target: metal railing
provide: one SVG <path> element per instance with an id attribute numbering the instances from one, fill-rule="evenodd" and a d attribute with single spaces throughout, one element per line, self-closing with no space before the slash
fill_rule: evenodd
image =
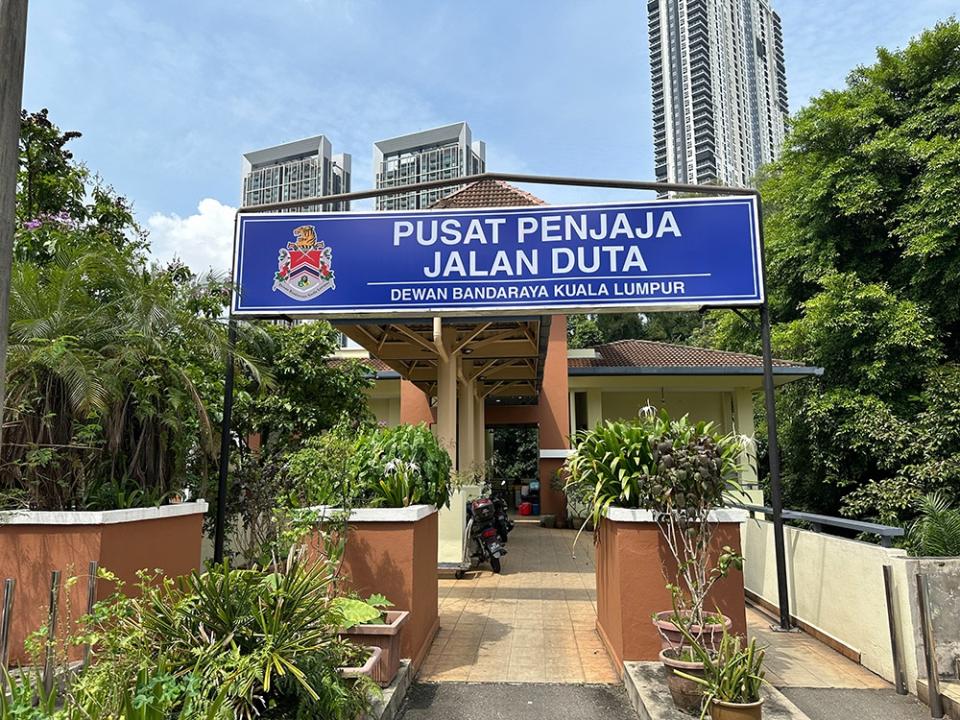
<path id="1" fill-rule="evenodd" d="M 781 512 L 783 519 L 801 521 L 808 523 L 814 532 L 822 532 L 824 526 L 840 528 L 857 532 L 873 534 L 879 536 L 881 547 L 892 547 L 893 538 L 905 536 L 904 528 L 845 518 L 785 509 Z M 772 517 L 774 511 L 771 507 L 747 504 L 737 504 L 733 506 Z"/>

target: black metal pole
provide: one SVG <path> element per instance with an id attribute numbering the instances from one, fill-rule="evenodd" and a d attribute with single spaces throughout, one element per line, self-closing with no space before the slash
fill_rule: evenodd
<path id="1" fill-rule="evenodd" d="M 781 487 L 779 453 L 776 422 L 775 393 L 772 365 L 771 331 L 768 305 L 766 299 L 760 309 L 762 353 L 763 359 L 763 381 L 768 432 L 768 451 L 772 513 L 774 529 L 775 557 L 776 558 L 780 628 L 785 631 L 790 630 L 791 626 L 785 552 L 784 527 L 782 513 L 783 508 Z"/>
<path id="2" fill-rule="evenodd" d="M 761 276 L 764 300 L 760 308 L 760 329 L 762 349 L 763 382 L 768 438 L 768 451 L 771 504 L 774 532 L 775 555 L 777 575 L 779 615 L 779 625 L 776 629 L 789 632 L 792 628 L 790 613 L 784 534 L 782 490 L 781 486 L 779 448 L 778 443 L 771 338 L 771 326 L 767 296 L 765 251 L 762 200 L 757 191 L 758 230 L 760 243 Z"/>
<path id="3" fill-rule="evenodd" d="M 16 186 L 19 163 L 19 145 L 28 6 L 27 0 L 0 0 L 0 432 L 3 426 L 9 315 L 9 299 L 15 224 Z"/>
<path id="4" fill-rule="evenodd" d="M 217 503 L 217 510 L 214 543 L 214 559 L 215 563 L 222 563 L 224 556 L 224 544 L 230 453 L 232 440 L 231 435 L 233 401 L 234 369 L 234 349 L 236 341 L 236 322 L 231 315 L 228 320 L 228 344 L 225 373 L 223 412 L 221 431 L 221 439 Z"/>

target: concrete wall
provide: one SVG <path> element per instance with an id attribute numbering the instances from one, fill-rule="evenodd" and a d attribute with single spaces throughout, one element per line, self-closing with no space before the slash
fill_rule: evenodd
<path id="1" fill-rule="evenodd" d="M 895 680 L 882 567 L 888 564 L 892 570 L 894 607 L 893 614 L 902 651 L 903 668 L 908 689 L 916 694 L 918 679 L 926 675 L 916 579 L 917 572 L 929 576 L 933 627 L 938 654 L 938 673 L 955 678 L 955 663 L 960 654 L 960 558 L 910 558 L 904 551 L 795 528 L 787 527 L 785 533 L 790 614 L 806 629 L 890 682 Z M 750 520 L 742 527 L 745 588 L 775 608 L 778 602 L 777 580 L 772 523 L 764 520 Z"/>
<path id="2" fill-rule="evenodd" d="M 23 645 L 26 637 L 46 622 L 52 570 L 61 570 L 60 615 L 62 622 L 78 619 L 86 610 L 89 561 L 97 561 L 100 568 L 109 570 L 124 582 L 126 595 L 137 595 L 137 571 L 157 569 L 172 577 L 186 574 L 200 567 L 203 514 L 208 506 L 203 502 L 152 508 L 98 512 L 25 512 L 13 511 L 0 513 L 0 581 L 10 577 L 16 581 L 10 633 L 9 658 L 11 665 L 30 662 Z M 103 600 L 115 591 L 114 583 L 100 581 L 97 585 L 97 600 Z M 80 580 L 68 589 L 67 580 L 75 575 Z M 70 657 L 80 657 L 77 647 Z"/>
<path id="3" fill-rule="evenodd" d="M 788 527 L 785 531 L 788 572 L 788 586 L 792 615 L 859 654 L 861 664 L 885 678 L 893 680 L 893 665 L 888 628 L 882 568 L 895 558 L 907 556 L 903 551 Z M 772 522 L 749 519 L 743 528 L 745 588 L 773 604 L 778 602 L 776 566 Z"/>
<path id="4" fill-rule="evenodd" d="M 913 663 L 919 670 L 921 676 L 925 678 L 926 666 L 923 650 L 922 631 L 915 577 L 919 573 L 927 575 L 930 594 L 931 620 L 936 648 L 937 670 L 941 678 L 957 679 L 957 663 L 960 659 L 960 557 L 946 558 L 911 558 L 904 562 L 903 582 L 906 598 L 901 600 L 901 606 L 909 609 L 914 635 L 913 648 L 907 638 L 905 652 L 914 654 Z"/>
<path id="5" fill-rule="evenodd" d="M 466 523 L 466 505 L 470 500 L 480 497 L 482 488 L 476 485 L 465 485 L 451 492 L 450 507 L 441 508 L 438 513 L 438 563 L 458 563 L 462 560 L 463 550 L 463 534 Z"/>
<path id="6" fill-rule="evenodd" d="M 411 658 L 414 668 L 418 669 L 438 629 L 438 585 L 436 568 L 437 528 L 437 512 L 431 508 L 414 506 L 407 508 L 366 509 L 355 511 L 351 517 L 342 568 L 344 581 L 353 590 L 364 596 L 381 592 L 400 610 L 408 610 L 411 615 L 401 635 L 401 653 L 403 658 Z M 316 550 L 315 538 L 310 546 Z"/>
<path id="7" fill-rule="evenodd" d="M 715 423 L 722 432 L 731 430 L 731 405 L 729 393 L 707 391 L 650 393 L 634 391 L 601 392 L 603 420 L 636 419 L 639 409 L 649 403 L 659 409 L 666 409 L 673 418 L 688 415 L 695 421 L 705 420 Z"/>
<path id="8" fill-rule="evenodd" d="M 551 319 L 546 355 L 544 360 L 543 379 L 538 405 L 539 447 L 540 451 L 569 449 L 569 393 L 567 333 L 566 315 L 554 315 Z M 545 458 L 541 455 L 539 463 L 540 497 L 541 514 L 554 514 L 562 518 L 565 513 L 565 495 L 561 492 L 552 488 L 552 479 L 563 463 L 563 459 Z"/>
<path id="9" fill-rule="evenodd" d="M 391 427 L 400 424 L 400 396 L 391 398 L 385 397 L 368 397 L 368 406 L 378 422 Z"/>

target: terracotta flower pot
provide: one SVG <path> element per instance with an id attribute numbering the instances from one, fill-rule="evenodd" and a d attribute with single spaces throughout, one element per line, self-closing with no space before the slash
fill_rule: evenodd
<path id="1" fill-rule="evenodd" d="M 401 630 L 409 617 L 409 611 L 386 611 L 386 624 L 367 624 L 357 625 L 339 634 L 356 644 L 379 648 L 383 651 L 381 657 L 372 677 L 382 687 L 388 687 L 394 679 L 399 669 L 401 657 Z"/>
<path id="2" fill-rule="evenodd" d="M 354 667 L 342 667 L 338 668 L 340 676 L 346 679 L 354 679 L 364 675 L 372 678 L 381 658 L 382 650 L 378 647 L 369 647 L 370 654 L 367 660 L 362 666 Z"/>
<path id="3" fill-rule="evenodd" d="M 679 650 L 687 644 L 685 639 L 675 623 L 670 619 L 673 615 L 672 611 L 657 612 L 652 623 L 657 627 L 661 640 L 661 649 L 665 650 L 672 649 Z M 700 639 L 701 643 L 706 650 L 716 651 L 722 638 L 725 629 L 729 632 L 732 627 L 732 621 L 728 616 L 723 616 L 724 623 L 708 623 L 702 626 L 693 624 L 690 628 L 690 634 Z"/>
<path id="4" fill-rule="evenodd" d="M 675 705 L 681 711 L 695 715 L 699 714 L 703 704 L 703 686 L 691 680 L 676 675 L 675 670 L 679 670 L 687 674 L 698 677 L 704 677 L 704 667 L 701 662 L 680 660 L 672 656 L 679 651 L 664 648 L 659 654 L 659 658 L 666 670 L 668 688 Z"/>
<path id="5" fill-rule="evenodd" d="M 762 709 L 763 699 L 756 702 L 747 704 L 729 703 L 717 700 L 713 701 L 710 708 L 710 713 L 712 720 L 760 720 L 762 716 Z"/>

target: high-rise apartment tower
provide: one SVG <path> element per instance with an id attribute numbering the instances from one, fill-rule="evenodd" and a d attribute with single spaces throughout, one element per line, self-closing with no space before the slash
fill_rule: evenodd
<path id="1" fill-rule="evenodd" d="M 374 142 L 373 160 L 376 188 L 383 188 L 478 174 L 485 171 L 485 142 L 472 140 L 471 130 L 465 121 L 450 125 Z M 424 209 L 457 190 L 459 185 L 438 189 L 379 197 L 375 203 L 378 210 Z"/>
<path id="2" fill-rule="evenodd" d="M 349 192 L 351 187 L 351 154 L 332 154 L 331 142 L 323 135 L 300 140 L 243 154 L 243 178 L 242 199 L 245 206 L 332 195 Z M 304 212 L 340 210 L 349 210 L 349 202 L 304 205 L 293 209 Z"/>
<path id="3" fill-rule="evenodd" d="M 655 169 L 658 181 L 700 184 L 751 185 L 760 167 L 776 158 L 782 145 L 788 117 L 788 104 L 781 21 L 767 0 L 647 0 L 653 99 Z"/>

